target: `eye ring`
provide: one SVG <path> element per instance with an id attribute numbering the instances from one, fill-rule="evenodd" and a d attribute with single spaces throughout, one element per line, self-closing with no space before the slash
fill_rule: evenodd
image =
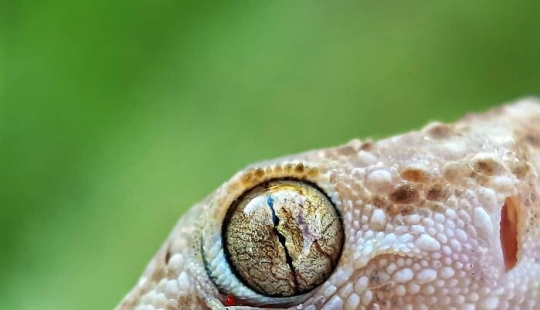
<path id="1" fill-rule="evenodd" d="M 307 294 L 324 282 L 331 274 L 337 265 L 343 249 L 344 237 L 343 225 L 339 213 L 326 193 L 315 184 L 304 180 L 283 178 L 269 180 L 246 191 L 231 203 L 222 226 L 222 242 L 226 259 L 234 275 L 246 286 L 262 296 L 284 298 Z"/>

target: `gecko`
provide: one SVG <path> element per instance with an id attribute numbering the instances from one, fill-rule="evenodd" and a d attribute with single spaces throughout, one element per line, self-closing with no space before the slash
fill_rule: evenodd
<path id="1" fill-rule="evenodd" d="M 254 164 L 237 173 L 211 194 L 184 214 L 149 264 L 136 285 L 118 305 L 116 310 L 189 309 L 289 309 L 293 310 L 384 309 L 540 309 L 540 99 L 526 98 L 480 113 L 471 113 L 454 123 L 432 122 L 422 129 L 376 141 L 355 139 L 344 145 L 297 154 Z"/>

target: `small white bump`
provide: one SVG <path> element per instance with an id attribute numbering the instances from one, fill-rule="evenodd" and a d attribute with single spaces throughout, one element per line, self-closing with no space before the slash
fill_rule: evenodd
<path id="1" fill-rule="evenodd" d="M 457 214 L 455 212 L 452 208 L 447 208 L 445 211 L 445 217 L 448 219 L 452 220 L 457 218 Z"/>
<path id="2" fill-rule="evenodd" d="M 340 289 L 338 294 L 341 296 L 346 296 L 350 295 L 353 291 L 353 283 L 349 283 Z"/>
<path id="3" fill-rule="evenodd" d="M 370 190 L 377 193 L 390 191 L 392 182 L 392 177 L 389 171 L 381 169 L 370 172 L 366 179 L 366 187 Z"/>
<path id="4" fill-rule="evenodd" d="M 329 296 L 334 295 L 337 290 L 336 286 L 332 285 L 330 285 L 323 291 L 323 295 L 325 296 Z"/>
<path id="5" fill-rule="evenodd" d="M 440 260 L 442 257 L 442 253 L 438 252 L 432 252 L 431 257 L 432 259 L 436 260 Z"/>
<path id="6" fill-rule="evenodd" d="M 422 234 L 425 233 L 425 228 L 423 226 L 419 225 L 412 225 L 411 228 L 411 232 L 418 235 L 418 234 Z"/>
<path id="7" fill-rule="evenodd" d="M 406 290 L 404 285 L 397 285 L 394 290 L 395 294 L 398 296 L 404 296 L 406 294 Z"/>
<path id="8" fill-rule="evenodd" d="M 166 284 L 167 284 L 167 280 L 166 278 L 162 278 L 159 282 L 156 288 L 156 291 L 159 292 L 164 292 Z"/>
<path id="9" fill-rule="evenodd" d="M 452 297 L 447 295 L 446 294 L 443 298 L 442 296 L 442 300 L 441 300 L 443 305 L 447 306 L 451 304 L 454 300 L 452 295 Z"/>
<path id="10" fill-rule="evenodd" d="M 407 291 L 412 295 L 413 295 L 417 294 L 420 290 L 421 286 L 416 283 L 411 282 L 407 284 Z"/>
<path id="11" fill-rule="evenodd" d="M 396 272 L 393 277 L 393 280 L 398 283 L 404 283 L 410 281 L 412 278 L 413 280 L 414 275 L 413 271 L 409 268 L 405 268 Z"/>
<path id="12" fill-rule="evenodd" d="M 441 277 L 443 279 L 449 279 L 453 277 L 455 273 L 455 272 L 451 267 L 445 266 L 447 267 L 442 267 L 439 271 L 439 277 Z"/>
<path id="13" fill-rule="evenodd" d="M 353 293 L 352 293 L 347 299 L 344 310 L 352 310 L 357 309 L 360 302 L 360 298 L 357 294 Z"/>
<path id="14" fill-rule="evenodd" d="M 437 240 L 438 240 L 442 243 L 446 244 L 448 241 L 448 237 L 443 233 L 437 233 L 436 238 L 437 236 Z"/>
<path id="15" fill-rule="evenodd" d="M 450 257 L 446 257 L 442 259 L 443 263 L 443 264 L 450 265 L 452 264 L 452 259 Z"/>
<path id="16" fill-rule="evenodd" d="M 164 291 L 167 298 L 171 299 L 175 298 L 179 290 L 178 283 L 176 280 L 168 280 L 165 287 L 165 291 Z"/>
<path id="17" fill-rule="evenodd" d="M 370 221 L 370 227 L 375 230 L 383 230 L 386 224 L 386 215 L 384 211 L 380 209 L 375 209 L 372 213 Z"/>
<path id="18" fill-rule="evenodd" d="M 349 279 L 353 271 L 353 269 L 351 268 L 345 267 L 336 271 L 334 275 L 334 280 L 333 284 L 340 287 L 346 283 Z"/>
<path id="19" fill-rule="evenodd" d="M 373 155 L 365 151 L 361 151 L 357 153 L 358 158 L 361 164 L 366 165 L 373 165 L 377 163 L 377 158 Z"/>
<path id="20" fill-rule="evenodd" d="M 474 302 L 473 303 L 478 301 L 479 300 L 479 296 L 476 292 L 472 292 L 470 293 L 466 296 L 466 300 L 470 302 Z"/>
<path id="21" fill-rule="evenodd" d="M 398 257 L 396 261 L 395 262 L 398 267 L 403 267 L 405 264 L 405 259 L 402 257 Z"/>
<path id="22" fill-rule="evenodd" d="M 409 231 L 409 229 L 405 226 L 404 226 L 399 225 L 394 228 L 393 229 L 394 233 L 399 234 L 397 235 L 403 234 Z"/>
<path id="23" fill-rule="evenodd" d="M 457 214 L 453 211 L 457 208 L 458 204 L 458 200 L 456 196 L 454 195 L 450 195 L 452 196 L 449 196 L 446 202 L 447 207 L 447 217 L 455 219 L 457 218 Z M 448 212 L 448 210 L 450 210 L 453 212 Z"/>
<path id="24" fill-rule="evenodd" d="M 161 294 L 157 294 L 153 302 L 153 306 L 157 308 L 164 308 L 167 300 L 166 296 L 164 294 L 160 293 Z"/>
<path id="25" fill-rule="evenodd" d="M 497 176 L 492 179 L 493 189 L 500 193 L 505 192 L 511 192 L 513 188 L 514 185 L 512 179 L 509 178 L 505 176 Z"/>
<path id="26" fill-rule="evenodd" d="M 490 237 L 493 231 L 493 229 L 492 222 L 490 217 L 484 209 L 480 207 L 478 207 L 474 209 L 473 218 L 473 223 L 477 231 L 480 235 L 480 237 L 485 238 L 486 238 Z"/>
<path id="27" fill-rule="evenodd" d="M 479 306 L 480 306 L 479 309 L 484 310 L 492 310 L 496 309 L 499 303 L 499 299 L 495 296 L 493 296 L 480 301 Z"/>
<path id="28" fill-rule="evenodd" d="M 184 265 L 184 261 L 182 255 L 178 254 L 174 254 L 169 260 L 168 264 L 168 268 L 169 272 L 174 272 L 172 273 L 177 274 L 180 272 Z"/>
<path id="29" fill-rule="evenodd" d="M 453 239 L 451 240 L 450 241 L 450 246 L 454 251 L 461 252 L 462 248 L 461 244 L 457 241 L 458 240 Z"/>
<path id="30" fill-rule="evenodd" d="M 419 249 L 427 252 L 438 251 L 441 247 L 439 242 L 435 239 L 429 235 L 425 234 L 422 234 L 415 242 L 416 247 L 420 248 Z"/>
<path id="31" fill-rule="evenodd" d="M 391 244 L 395 244 L 397 240 L 397 236 L 393 233 L 388 234 L 380 233 L 380 237 L 377 239 L 384 240 L 385 243 Z"/>
<path id="32" fill-rule="evenodd" d="M 454 296 L 454 302 L 455 304 L 460 305 L 464 303 L 465 301 L 465 300 L 464 296 L 460 295 L 456 295 L 458 296 Z"/>
<path id="33" fill-rule="evenodd" d="M 366 240 L 373 239 L 375 237 L 375 233 L 373 231 L 369 230 L 370 231 L 365 232 L 364 237 Z"/>
<path id="34" fill-rule="evenodd" d="M 431 304 L 436 305 L 434 304 L 439 304 L 438 297 L 439 296 L 432 295 L 431 296 L 427 296 L 426 298 L 426 302 L 427 304 Z"/>
<path id="35" fill-rule="evenodd" d="M 147 304 L 151 304 L 156 297 L 156 293 L 155 291 L 151 291 L 145 295 L 142 299 L 142 302 Z"/>
<path id="36" fill-rule="evenodd" d="M 338 310 L 343 309 L 343 301 L 338 295 L 334 296 L 320 309 L 323 310 Z"/>
<path id="37" fill-rule="evenodd" d="M 497 206 L 497 201 L 496 194 L 494 190 L 490 188 L 485 188 L 481 187 L 478 191 L 478 198 L 479 202 L 483 205 L 485 209 L 490 210 L 494 210 Z"/>
<path id="38" fill-rule="evenodd" d="M 437 272 L 435 270 L 431 269 L 427 268 L 429 269 L 424 269 L 420 271 L 420 272 L 416 274 L 415 279 L 420 283 L 427 283 L 431 282 L 435 280 L 437 276 Z"/>
<path id="39" fill-rule="evenodd" d="M 460 202 L 460 203 L 462 210 L 459 210 L 459 218 L 465 222 L 465 223 L 469 223 L 471 222 L 471 218 L 470 215 L 464 210 L 468 210 L 470 207 L 470 205 L 468 201 L 462 199 Z"/>
<path id="40" fill-rule="evenodd" d="M 362 276 L 361 278 L 357 280 L 354 286 L 354 291 L 358 293 L 363 292 L 367 287 L 369 282 L 369 278 L 366 276 Z"/>
<path id="41" fill-rule="evenodd" d="M 420 215 L 416 214 L 414 214 L 407 216 L 405 219 L 405 223 L 409 225 L 415 225 L 419 224 L 421 219 Z"/>
<path id="42" fill-rule="evenodd" d="M 366 256 L 370 255 L 373 251 L 373 247 L 371 243 L 367 244 L 366 244 L 362 250 L 361 254 L 362 256 Z"/>
<path id="43" fill-rule="evenodd" d="M 421 290 L 424 295 L 428 296 L 434 294 L 435 290 L 435 288 L 431 285 L 424 285 Z"/>
<path id="44" fill-rule="evenodd" d="M 180 292 L 184 292 L 188 293 L 188 290 L 191 286 L 191 282 L 186 272 L 181 272 L 178 278 L 178 287 L 180 291 Z"/>
<path id="45" fill-rule="evenodd" d="M 398 237 L 399 243 L 407 243 L 413 241 L 414 239 L 413 235 L 409 234 L 410 233 L 406 233 Z"/>
<path id="46" fill-rule="evenodd" d="M 456 237 L 458 241 L 463 242 L 467 241 L 467 234 L 461 229 L 456 229 L 455 234 L 456 232 Z"/>
<path id="47" fill-rule="evenodd" d="M 435 222 L 439 223 L 441 224 L 445 222 L 446 220 L 445 216 L 442 214 L 438 213 L 434 215 L 434 218 Z"/>
<path id="48" fill-rule="evenodd" d="M 443 254 L 447 255 L 447 256 L 451 255 L 452 252 L 450 247 L 448 246 L 443 246 L 442 249 Z"/>
<path id="49" fill-rule="evenodd" d="M 359 269 L 365 267 L 366 262 L 367 264 L 368 259 L 367 259 L 361 255 L 361 253 L 357 248 L 353 255 L 353 268 L 355 269 Z"/>
<path id="50" fill-rule="evenodd" d="M 426 227 L 430 227 L 434 225 L 434 221 L 430 218 L 424 218 L 423 221 L 422 220 L 424 226 Z"/>
<path id="51" fill-rule="evenodd" d="M 396 264 L 392 263 L 388 265 L 386 269 L 386 273 L 388 274 L 392 274 L 396 271 L 397 267 Z"/>
<path id="52" fill-rule="evenodd" d="M 362 295 L 361 302 L 363 306 L 367 306 L 371 303 L 373 296 L 373 294 L 371 290 L 368 290 Z"/>

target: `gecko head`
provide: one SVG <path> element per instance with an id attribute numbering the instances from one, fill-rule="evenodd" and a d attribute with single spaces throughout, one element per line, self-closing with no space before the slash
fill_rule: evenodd
<path id="1" fill-rule="evenodd" d="M 537 287 L 540 274 L 538 254 L 538 221 L 540 217 L 537 164 L 531 165 L 530 137 L 523 139 L 525 146 L 516 146 L 513 133 L 505 132 L 505 126 L 471 125 L 476 118 L 470 117 L 455 125 L 433 124 L 423 130 L 373 143 L 354 140 L 346 145 L 255 164 L 238 173 L 183 216 L 135 288 L 118 309 L 132 309 L 137 305 L 151 305 L 155 308 L 174 309 L 257 309 L 265 308 L 315 309 L 507 309 L 513 304 L 537 298 L 537 292 L 526 287 Z M 506 116 L 497 122 L 514 122 Z"/>
<path id="2" fill-rule="evenodd" d="M 395 158 L 377 158 L 377 152 L 350 144 L 343 147 L 304 154 L 292 160 L 287 159 L 255 165 L 239 173 L 209 198 L 210 204 L 203 216 L 205 223 L 201 228 L 201 252 L 206 274 L 216 289 L 220 304 L 275 308 L 300 306 L 316 309 L 329 305 L 336 309 L 349 308 L 354 309 L 375 305 L 390 308 L 419 305 L 457 306 L 484 302 L 487 306 L 499 303 L 490 294 L 506 276 L 506 272 L 515 264 L 507 258 L 517 258 L 517 248 L 504 255 L 516 240 L 504 243 L 499 232 L 504 221 L 512 218 L 516 203 L 510 196 L 516 191 L 504 177 L 505 167 L 493 157 L 485 154 L 472 154 L 457 161 L 433 162 L 401 162 Z M 509 225 L 516 227 L 515 217 Z"/>
<path id="3" fill-rule="evenodd" d="M 508 269 L 499 237 L 499 223 L 506 219 L 515 224 L 515 203 L 505 198 L 515 194 L 515 188 L 499 177 L 496 189 L 459 180 L 473 175 L 485 185 L 489 184 L 486 173 L 501 177 L 503 171 L 485 155 L 472 155 L 457 161 L 433 162 L 404 162 L 371 144 L 354 141 L 344 146 L 256 164 L 236 174 L 202 202 L 194 206 L 181 220 L 143 277 L 140 287 L 157 280 L 170 301 L 180 309 L 220 309 L 236 305 L 241 309 L 278 308 L 337 309 L 357 309 L 377 305 L 383 308 L 400 308 L 409 305 L 443 305 L 454 306 L 497 301 L 487 297 L 489 290 L 496 288 Z M 507 210 L 510 216 L 501 217 L 501 210 Z"/>
<path id="4" fill-rule="evenodd" d="M 156 291 L 162 291 L 167 298 L 162 301 L 173 309 L 249 309 L 273 308 L 308 309 L 360 309 L 378 306 L 382 309 L 394 309 L 420 305 L 450 307 L 482 304 L 487 309 L 496 307 L 500 301 L 491 295 L 517 261 L 516 233 L 510 233 L 510 241 L 505 243 L 498 231 L 507 226 L 516 228 L 517 200 L 508 197 L 516 194 L 516 187 L 503 178 L 506 168 L 502 169 L 486 154 L 474 154 L 455 161 L 412 163 L 388 156 L 371 145 L 368 150 L 354 142 L 342 147 L 305 153 L 294 157 L 256 164 L 238 173 L 183 216 L 168 240 L 149 267 L 135 292 L 156 303 L 160 296 Z M 120 309 L 130 309 L 127 297 Z M 152 283 L 158 286 L 153 291 L 148 289 Z M 515 259 L 509 266 L 508 257 Z M 481 187 L 473 182 L 483 182 Z"/>

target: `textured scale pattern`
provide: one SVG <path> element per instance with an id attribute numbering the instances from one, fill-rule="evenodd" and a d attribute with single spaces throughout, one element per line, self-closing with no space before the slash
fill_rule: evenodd
<path id="1" fill-rule="evenodd" d="M 278 176 L 297 177 L 315 183 L 328 194 L 342 215 L 345 238 L 343 253 L 333 274 L 309 296 L 290 301 L 281 308 L 297 309 L 540 309 L 540 119 L 540 103 L 535 99 L 524 99 L 519 102 L 498 108 L 483 114 L 471 114 L 454 124 L 431 123 L 422 130 L 374 142 L 354 140 L 343 146 L 313 151 L 252 165 L 239 173 L 182 217 L 135 287 L 118 306 L 117 310 L 188 309 L 225 309 L 224 302 L 229 298 L 220 292 L 205 270 L 201 248 L 215 259 L 211 262 L 220 266 L 224 259 L 221 255 L 221 223 L 231 201 L 244 191 L 263 181 Z M 500 232 L 504 205 L 512 205 L 517 216 L 513 221 L 517 229 L 515 261 L 508 266 L 503 251 Z M 259 306 L 231 306 L 226 309 L 264 309 L 264 298 Z M 221 283 L 234 283 L 224 271 Z M 242 287 L 234 292 L 246 292 Z"/>

